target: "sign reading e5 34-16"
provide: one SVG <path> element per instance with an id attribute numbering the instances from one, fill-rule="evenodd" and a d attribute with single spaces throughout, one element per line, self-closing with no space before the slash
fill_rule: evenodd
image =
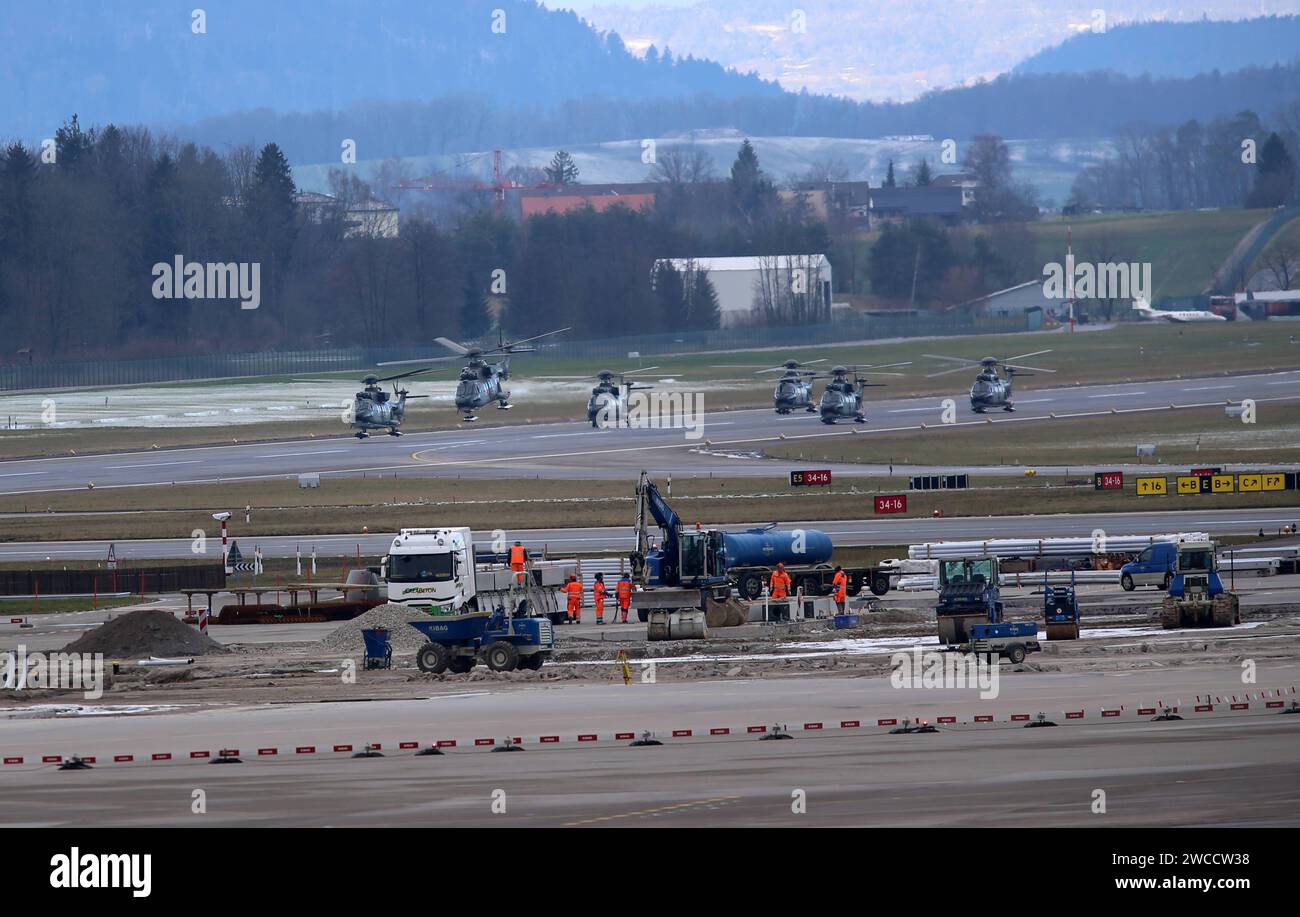
<path id="1" fill-rule="evenodd" d="M 832 472 L 828 470 L 807 470 L 803 471 L 790 471 L 790 486 L 829 486 L 832 482 Z"/>

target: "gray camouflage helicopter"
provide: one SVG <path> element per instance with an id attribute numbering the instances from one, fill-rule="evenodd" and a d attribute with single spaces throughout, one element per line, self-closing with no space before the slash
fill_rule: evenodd
<path id="1" fill-rule="evenodd" d="M 839 418 L 850 418 L 856 423 L 866 422 L 863 404 L 863 388 L 881 386 L 886 383 L 873 383 L 864 381 L 863 376 L 872 375 L 902 376 L 902 373 L 882 373 L 875 371 L 880 368 L 910 365 L 905 362 L 875 366 L 850 366 L 836 365 L 831 368 L 831 379 L 823 392 L 817 407 L 821 422 L 832 426 Z"/>
<path id="2" fill-rule="evenodd" d="M 1049 349 L 1000 359 L 991 357 L 975 360 L 938 355 L 924 354 L 929 358 L 962 364 L 927 376 L 931 378 L 980 367 L 980 371 L 971 387 L 969 395 L 971 408 L 974 413 L 981 414 L 991 408 L 999 408 L 1008 412 L 1015 412 L 1014 403 L 1012 399 L 1012 387 L 1016 376 L 1027 376 L 1037 372 L 1053 374 L 1055 370 L 1018 364 L 1013 361 L 1053 352 Z M 1005 368 L 1005 377 L 999 375 L 998 366 Z"/>
<path id="3" fill-rule="evenodd" d="M 408 399 L 430 397 L 422 395 L 410 395 L 407 390 L 394 384 L 392 396 L 379 384 L 429 372 L 431 366 L 387 377 L 378 377 L 372 374 L 365 376 L 362 381 L 365 388 L 355 394 L 352 407 L 346 421 L 350 427 L 357 429 L 355 436 L 359 439 L 367 438 L 370 430 L 386 430 L 390 436 L 401 436 L 399 428 L 403 422 L 406 403 Z M 326 380 L 293 380 L 299 382 L 326 383 Z"/>
<path id="4" fill-rule="evenodd" d="M 647 390 L 649 386 L 638 386 L 635 379 L 629 381 L 628 377 L 658 369 L 657 365 L 616 374 L 608 370 L 603 370 L 598 373 L 598 383 L 592 390 L 587 406 L 587 416 L 592 427 L 617 427 L 627 422 L 628 404 L 631 392 L 635 390 Z M 617 374 L 618 382 L 613 381 Z"/>
<path id="5" fill-rule="evenodd" d="M 461 371 L 454 398 L 457 410 L 463 413 L 462 420 L 468 422 L 478 420 L 474 411 L 494 401 L 498 410 L 509 410 L 512 406 L 509 400 L 510 393 L 502 387 L 502 383 L 508 381 L 510 356 L 516 353 L 533 352 L 536 348 L 518 346 L 571 329 L 567 327 L 507 343 L 500 336 L 498 347 L 487 349 L 467 346 L 444 337 L 434 338 L 438 343 L 460 356 L 467 357 L 467 362 Z M 378 364 L 384 366 L 415 362 L 444 362 L 457 357 L 441 357 L 424 360 L 393 361 Z M 504 358 L 498 363 L 491 363 L 483 358 L 502 353 Z"/>
<path id="6" fill-rule="evenodd" d="M 793 410 L 801 408 L 810 413 L 815 413 L 819 409 L 813 402 L 813 381 L 819 377 L 817 371 L 804 369 L 802 367 L 827 361 L 824 358 L 803 363 L 793 360 L 787 360 L 782 366 L 755 371 L 755 375 L 777 372 L 782 372 L 773 393 L 775 411 L 779 415 L 790 414 Z"/>

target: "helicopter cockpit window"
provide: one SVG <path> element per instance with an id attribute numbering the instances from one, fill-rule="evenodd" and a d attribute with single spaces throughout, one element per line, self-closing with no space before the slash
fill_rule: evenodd
<path id="1" fill-rule="evenodd" d="M 390 582 L 409 583 L 450 581 L 453 577 L 453 555 L 446 553 L 427 555 L 399 554 L 390 555 L 388 561 L 388 578 Z"/>
<path id="2" fill-rule="evenodd" d="M 476 393 L 476 384 L 473 378 L 470 378 L 461 380 L 457 387 L 456 392 L 456 397 L 473 397 Z"/>

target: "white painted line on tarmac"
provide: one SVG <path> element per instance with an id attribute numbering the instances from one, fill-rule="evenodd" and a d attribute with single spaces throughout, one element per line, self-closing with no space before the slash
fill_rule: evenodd
<path id="1" fill-rule="evenodd" d="M 48 472 L 40 471 L 33 471 L 31 472 L 17 472 L 0 474 L 0 477 L 19 476 L 25 476 L 45 474 Z"/>
<path id="2" fill-rule="evenodd" d="M 1300 384 L 1300 379 L 1291 379 L 1275 382 L 1265 383 L 1268 385 L 1277 385 L 1296 384 Z"/>
<path id="3" fill-rule="evenodd" d="M 1201 386 L 1181 389 L 1185 392 L 1206 391 L 1228 389 L 1233 387 L 1229 385 L 1222 385 L 1218 386 Z"/>
<path id="4" fill-rule="evenodd" d="M 353 450 L 339 449 L 334 450 L 326 450 L 303 452 L 297 452 L 270 454 L 255 456 L 259 458 L 292 457 L 316 455 L 348 452 Z"/>
<path id="5" fill-rule="evenodd" d="M 189 460 L 187 461 L 164 462 L 156 463 L 139 463 L 123 465 L 105 466 L 108 469 L 126 469 L 156 467 L 163 467 L 177 465 L 200 463 L 203 460 Z"/>
<path id="6" fill-rule="evenodd" d="M 1110 398 L 1117 398 L 1143 395 L 1147 393 L 1146 391 L 1130 391 L 1132 392 L 1111 393 L 1087 396 L 1089 399 Z"/>

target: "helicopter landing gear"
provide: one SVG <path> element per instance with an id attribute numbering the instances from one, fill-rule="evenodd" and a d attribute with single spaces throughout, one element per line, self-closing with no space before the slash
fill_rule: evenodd
<path id="1" fill-rule="evenodd" d="M 817 407 L 810 405 L 805 408 L 805 412 L 810 413 L 817 413 Z"/>
<path id="2" fill-rule="evenodd" d="M 856 423 L 865 423 L 866 419 L 865 415 L 861 413 L 855 414 L 854 421 Z"/>
<path id="3" fill-rule="evenodd" d="M 1015 408 L 1011 403 L 1007 403 L 1002 409 L 1006 412 L 1015 412 Z"/>
<path id="4" fill-rule="evenodd" d="M 821 417 L 821 421 L 825 424 L 829 425 L 833 425 L 837 422 L 834 416 L 825 415 Z"/>
<path id="5" fill-rule="evenodd" d="M 403 434 L 395 428 L 389 428 L 388 435 L 395 437 L 399 437 Z"/>
<path id="6" fill-rule="evenodd" d="M 364 431 L 358 431 L 355 436 L 358 440 L 362 440 L 368 438 L 369 434 Z"/>
<path id="7" fill-rule="evenodd" d="M 980 414 L 986 413 L 983 407 L 972 407 L 973 413 Z"/>
<path id="8" fill-rule="evenodd" d="M 509 402 L 505 401 L 500 401 L 497 405 L 497 410 L 509 410 L 513 407 Z"/>
<path id="9" fill-rule="evenodd" d="M 462 417 L 462 422 L 472 422 L 477 420 L 477 416 L 472 414 L 468 413 Z"/>

